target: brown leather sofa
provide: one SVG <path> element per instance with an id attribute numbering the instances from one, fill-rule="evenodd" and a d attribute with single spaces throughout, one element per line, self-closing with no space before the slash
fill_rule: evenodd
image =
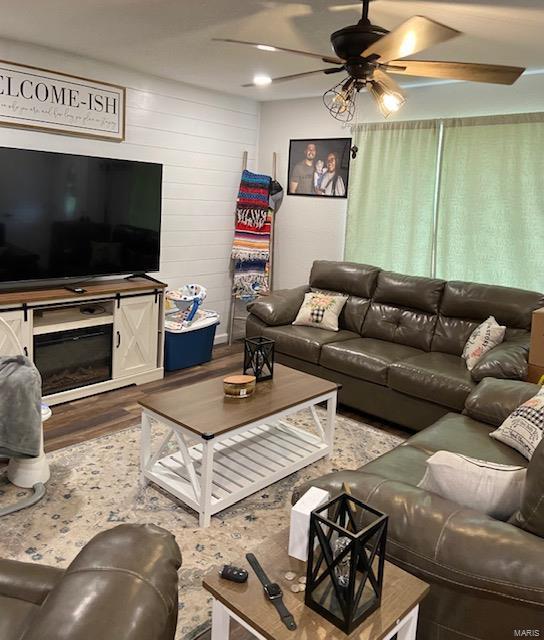
<path id="1" fill-rule="evenodd" d="M 544 538 L 518 527 L 466 508 L 417 487 L 424 474 L 428 457 L 438 450 L 447 450 L 498 463 L 527 466 L 527 460 L 513 449 L 488 436 L 517 406 L 537 393 L 539 387 L 523 382 L 485 378 L 468 396 L 463 414 L 449 413 L 393 450 L 355 471 L 343 471 L 327 475 L 298 488 L 293 495 L 293 502 L 311 485 L 323 488 L 337 496 L 344 482 L 350 483 L 353 494 L 389 516 L 387 559 L 431 584 L 430 594 L 421 604 L 417 640 L 512 640 L 517 637 L 544 637 Z M 532 519 L 544 533 L 544 503 L 540 481 L 537 495 L 524 497 Z M 544 472 L 544 440 L 533 456 L 530 469 L 538 473 Z M 537 454 L 541 457 L 533 468 Z M 516 523 L 523 519 L 513 518 Z"/>
<path id="2" fill-rule="evenodd" d="M 246 331 L 247 336 L 263 335 L 275 340 L 276 360 L 284 364 L 339 382 L 342 386 L 338 397 L 341 403 L 416 430 L 425 428 L 451 411 L 461 412 L 468 396 L 484 377 L 525 379 L 532 311 L 544 305 L 544 296 L 540 293 L 504 287 L 409 276 L 382 270 L 374 266 L 344 262 L 315 261 L 312 267 L 309 284 L 295 289 L 280 291 L 249 304 Z M 292 325 L 306 292 L 312 288 L 340 292 L 349 296 L 339 320 L 340 331 L 333 332 L 317 328 Z M 473 329 L 490 315 L 494 315 L 498 322 L 507 326 L 505 342 L 489 352 L 470 373 L 460 355 Z"/>
<path id="3" fill-rule="evenodd" d="M 96 536 L 85 546 L 66 570 L 48 566 L 0 559 L 0 640 L 172 640 L 175 634 L 178 610 L 177 571 L 181 564 L 181 555 L 174 538 L 170 533 L 154 525 L 121 525 Z"/>

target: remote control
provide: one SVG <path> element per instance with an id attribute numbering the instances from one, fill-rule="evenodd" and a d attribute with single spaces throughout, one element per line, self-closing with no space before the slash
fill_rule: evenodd
<path id="1" fill-rule="evenodd" d="M 86 289 L 83 288 L 78 286 L 65 286 L 64 288 L 77 294 L 81 294 L 86 293 Z"/>
<path id="2" fill-rule="evenodd" d="M 219 574 L 224 579 L 239 583 L 243 583 L 247 581 L 248 577 L 248 572 L 244 569 L 240 568 L 230 565 L 224 565 Z"/>

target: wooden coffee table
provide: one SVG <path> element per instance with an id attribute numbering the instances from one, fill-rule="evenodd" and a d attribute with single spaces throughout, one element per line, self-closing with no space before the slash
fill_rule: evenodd
<path id="1" fill-rule="evenodd" d="M 287 555 L 288 541 L 288 529 L 272 536 L 255 549 L 247 549 L 255 554 L 271 581 L 279 583 L 282 589 L 284 603 L 295 619 L 297 630 L 291 632 L 285 627 L 273 605 L 265 597 L 261 584 L 245 558 L 229 558 L 233 563 L 248 570 L 249 576 L 247 583 L 237 584 L 220 578 L 217 567 L 204 577 L 203 586 L 214 598 L 212 606 L 212 640 L 228 640 L 230 621 L 235 620 L 259 640 L 388 640 L 397 634 L 397 640 L 415 640 L 419 605 L 429 590 L 429 585 L 389 562 L 385 561 L 381 606 L 376 610 L 351 634 L 347 635 L 304 604 L 304 593 L 292 593 L 289 588 L 295 583 L 285 580 L 285 574 L 291 570 L 298 576 L 305 575 L 306 564 Z"/>
<path id="2" fill-rule="evenodd" d="M 198 512 L 200 527 L 209 527 L 211 516 L 249 495 L 326 456 L 330 456 L 333 446 L 338 384 L 280 365 L 275 365 L 273 380 L 258 383 L 253 395 L 247 398 L 228 398 L 223 395 L 223 376 L 175 390 L 155 394 L 142 399 L 141 444 L 141 475 L 143 483 L 152 481 Z M 286 417 L 309 407 L 317 430 L 316 435 L 289 423 Z M 167 433 L 153 452 L 151 434 L 153 426 L 157 422 L 167 426 Z M 327 418 L 325 424 L 321 423 L 315 407 L 320 402 L 327 402 Z M 171 441 L 175 441 L 176 451 L 171 451 Z"/>

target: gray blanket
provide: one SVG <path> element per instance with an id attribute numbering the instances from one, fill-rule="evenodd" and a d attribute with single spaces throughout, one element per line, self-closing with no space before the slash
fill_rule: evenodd
<path id="1" fill-rule="evenodd" d="M 23 458 L 37 457 L 40 452 L 40 439 L 42 426 L 41 417 L 41 378 L 38 371 L 29 358 L 21 356 L 0 356 L 0 456 Z"/>

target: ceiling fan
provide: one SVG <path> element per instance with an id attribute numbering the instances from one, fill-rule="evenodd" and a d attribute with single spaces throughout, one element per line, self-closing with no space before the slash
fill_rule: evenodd
<path id="1" fill-rule="evenodd" d="M 287 81 L 322 73 L 327 74 L 347 72 L 347 76 L 339 83 L 324 93 L 323 101 L 332 116 L 341 121 L 349 122 L 354 117 L 356 96 L 365 87 L 373 97 L 382 113 L 386 117 L 399 110 L 406 101 L 404 92 L 390 74 L 504 84 L 513 84 L 526 69 L 510 66 L 456 62 L 413 60 L 404 58 L 461 35 L 459 31 L 423 16 L 413 16 L 391 31 L 371 23 L 368 17 L 370 0 L 362 0 L 362 16 L 357 24 L 345 27 L 332 33 L 330 39 L 335 56 L 298 50 L 254 42 L 241 41 L 227 38 L 214 38 L 215 41 L 247 45 L 266 51 L 280 51 L 318 59 L 331 66 L 321 69 L 274 78 L 256 77 L 252 83 L 241 85 L 246 87 Z"/>

